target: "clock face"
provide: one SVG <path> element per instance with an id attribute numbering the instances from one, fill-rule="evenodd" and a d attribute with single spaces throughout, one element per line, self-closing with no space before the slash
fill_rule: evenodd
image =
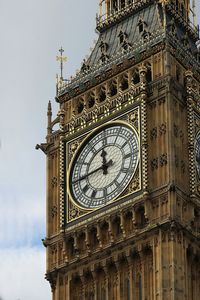
<path id="1" fill-rule="evenodd" d="M 200 176 L 200 132 L 199 132 L 196 137 L 195 144 L 195 151 L 196 163 L 196 167 L 199 178 Z"/>
<path id="2" fill-rule="evenodd" d="M 83 143 L 77 152 L 72 162 L 68 175 L 69 191 L 74 201 L 80 206 L 89 209 L 93 209 L 107 204 L 119 196 L 126 187 L 132 178 L 136 170 L 139 159 L 139 143 L 137 134 L 133 128 L 121 122 L 113 122 L 92 133 Z"/>

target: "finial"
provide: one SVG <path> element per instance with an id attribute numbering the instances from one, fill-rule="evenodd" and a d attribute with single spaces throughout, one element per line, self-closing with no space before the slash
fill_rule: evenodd
<path id="1" fill-rule="evenodd" d="M 51 113 L 52 115 L 52 110 L 51 101 L 49 101 L 48 104 L 48 114 Z"/>
<path id="2" fill-rule="evenodd" d="M 61 73 L 60 78 L 63 82 L 63 63 L 67 61 L 67 57 L 63 56 L 64 51 L 62 47 L 59 49 L 60 55 L 58 56 L 56 56 L 56 60 L 60 62 L 60 69 Z"/>

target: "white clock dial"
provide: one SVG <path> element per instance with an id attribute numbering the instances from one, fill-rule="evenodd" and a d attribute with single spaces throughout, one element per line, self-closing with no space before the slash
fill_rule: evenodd
<path id="1" fill-rule="evenodd" d="M 196 137 L 195 142 L 195 149 L 196 163 L 196 167 L 199 178 L 200 176 L 200 132 L 199 132 Z"/>
<path id="2" fill-rule="evenodd" d="M 120 122 L 114 122 L 96 131 L 86 139 L 73 160 L 69 173 L 69 187 L 71 196 L 76 203 L 85 208 L 92 209 L 106 204 L 117 198 L 123 191 L 129 183 L 135 172 L 138 164 L 139 156 L 139 145 L 137 133 L 130 126 Z"/>

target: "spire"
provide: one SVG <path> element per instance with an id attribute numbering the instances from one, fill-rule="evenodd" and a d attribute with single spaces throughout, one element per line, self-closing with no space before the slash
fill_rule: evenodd
<path id="1" fill-rule="evenodd" d="M 48 104 L 48 110 L 47 114 L 48 116 L 52 116 L 52 110 L 51 101 L 49 101 Z"/>
<path id="2" fill-rule="evenodd" d="M 51 125 L 52 121 L 52 110 L 51 101 L 49 101 L 48 104 L 47 114 L 48 120 L 47 134 L 50 135 L 52 132 L 52 123 Z"/>

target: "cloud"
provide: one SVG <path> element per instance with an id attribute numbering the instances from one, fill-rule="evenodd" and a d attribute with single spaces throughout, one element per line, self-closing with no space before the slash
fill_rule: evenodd
<path id="1" fill-rule="evenodd" d="M 28 195 L 22 198 L 18 196 L 15 198 L 14 193 L 7 195 L 6 193 L 2 194 L 1 192 L 0 197 L 1 214 L 0 223 L 0 248 L 12 247 L 31 246 L 37 245 L 42 246 L 41 240 L 45 235 L 45 199 L 40 200 L 35 195 L 35 197 Z"/>
<path id="2" fill-rule="evenodd" d="M 51 299 L 51 290 L 48 282 L 44 279 L 45 269 L 45 251 L 42 249 L 23 247 L 25 248 L 14 249 L 10 249 L 0 250 L 1 263 L 0 264 L 0 300 L 38 300 Z"/>

